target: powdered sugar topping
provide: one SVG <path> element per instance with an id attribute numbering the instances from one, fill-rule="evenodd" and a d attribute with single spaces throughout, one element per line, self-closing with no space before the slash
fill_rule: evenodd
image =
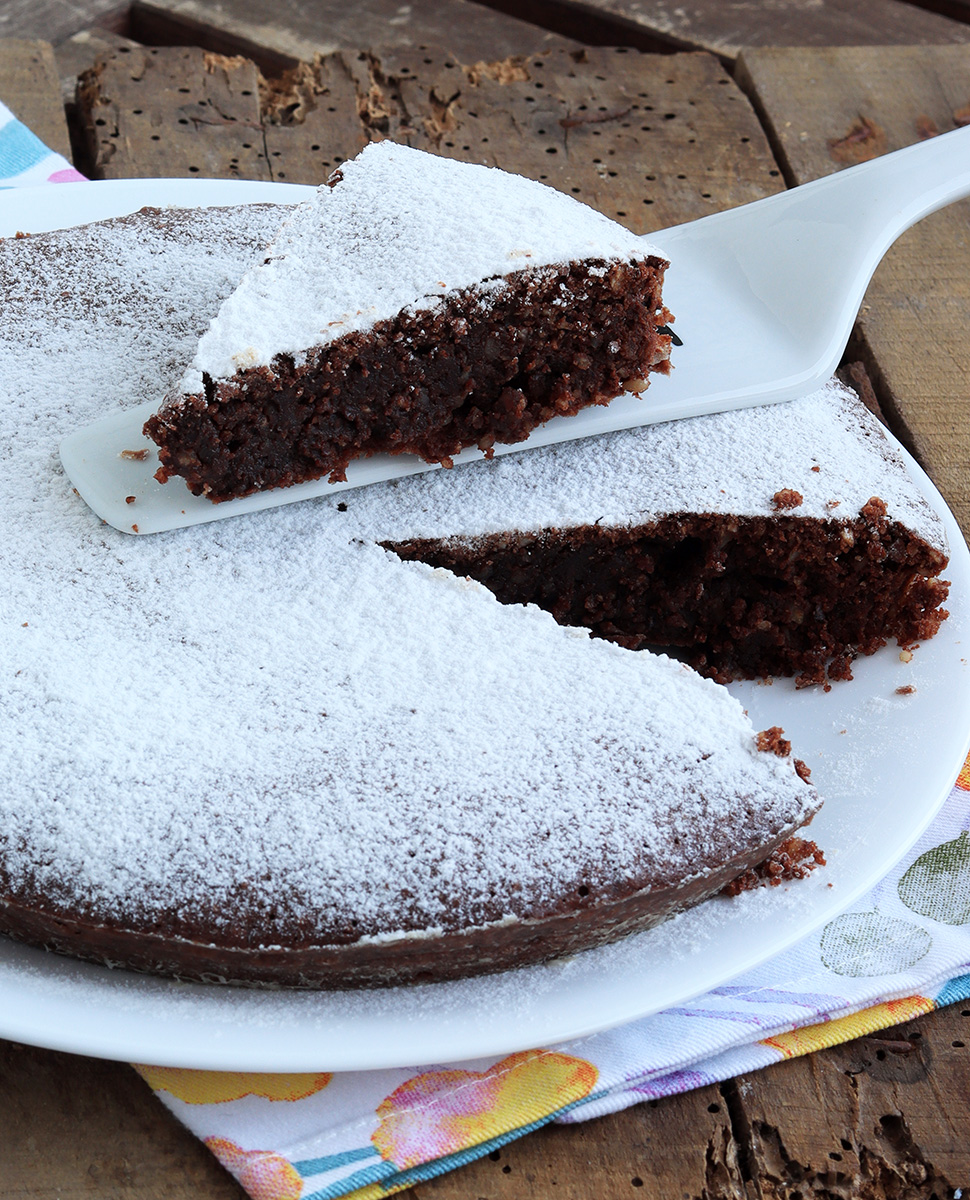
<path id="1" fill-rule="evenodd" d="M 793 516 L 832 521 L 853 521 L 874 495 L 885 501 L 889 515 L 941 549 L 946 545 L 941 520 L 913 486 L 904 463 L 875 418 L 836 381 L 798 401 L 647 426 L 459 467 L 460 483 L 438 471 L 344 494 L 348 526 L 356 536 L 392 541 L 418 537 L 474 537 L 507 530 L 563 529 L 594 523 L 624 527 L 646 523 L 676 512 L 771 516 L 777 511 L 776 495 L 790 490 L 802 499 L 787 511 Z"/>
<path id="2" fill-rule="evenodd" d="M 294 211 L 275 236 L 267 252 L 225 302 L 203 337 L 181 390 L 191 393 L 201 390 L 203 371 L 214 379 L 228 378 L 240 369 L 269 364 L 277 353 L 301 356 L 307 350 L 407 310 L 431 310 L 446 296 L 482 282 L 498 290 L 503 277 L 524 267 L 539 268 L 588 258 L 640 260 L 661 252 L 595 210 L 543 184 L 493 168 L 446 159 L 387 141 L 371 144 L 339 170 L 339 182 L 321 187 Z"/>
<path id="3" fill-rule="evenodd" d="M 671 661 L 598 643 L 536 611 L 502 606 L 481 588 L 418 564 L 404 564 L 351 530 L 336 505 L 300 505 L 153 538 L 131 539 L 97 523 L 57 469 L 58 435 L 118 405 L 137 403 L 170 385 L 201 329 L 274 224 L 274 213 L 257 209 L 124 222 L 0 245 L 4 322 L 0 332 L 0 502 L 4 510 L 0 705 L 18 733 L 0 747 L 2 869 L 13 887 L 31 883 L 55 902 L 89 904 L 93 912 L 194 915 L 245 902 L 265 911 L 280 941 L 296 919 L 355 920 L 362 935 L 521 913 L 556 891 L 591 878 L 609 882 L 639 863 L 674 879 L 743 838 L 758 839 L 803 815 L 814 799 L 785 760 L 755 752 L 749 724 L 730 695 Z"/>

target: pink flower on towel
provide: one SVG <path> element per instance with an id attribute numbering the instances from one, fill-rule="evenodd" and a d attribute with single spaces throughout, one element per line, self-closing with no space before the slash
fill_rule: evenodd
<path id="1" fill-rule="evenodd" d="M 484 1072 L 449 1070 L 428 1072 L 409 1079 L 386 1098 L 376 1110 L 381 1122 L 371 1140 L 384 1159 L 402 1170 L 482 1142 L 540 1119 L 590 1094 L 599 1074 L 591 1062 L 561 1053 L 535 1050 L 510 1055 Z"/>
<path id="2" fill-rule="evenodd" d="M 87 178 L 72 167 L 60 169 L 48 176 L 48 182 L 53 183 L 78 182 L 86 182 Z"/>

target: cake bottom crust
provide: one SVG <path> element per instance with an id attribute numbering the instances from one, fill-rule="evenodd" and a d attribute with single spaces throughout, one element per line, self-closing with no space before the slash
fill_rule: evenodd
<path id="1" fill-rule="evenodd" d="M 204 933 L 197 939 L 167 936 L 157 929 L 90 919 L 79 913 L 57 911 L 39 901 L 29 903 L 8 893 L 0 902 L 0 933 L 35 947 L 111 967 L 206 983 L 321 990 L 385 987 L 452 980 L 528 966 L 600 946 L 646 930 L 716 894 L 755 870 L 814 816 L 814 809 L 805 821 L 781 829 L 771 839 L 712 868 L 702 870 L 681 885 L 654 887 L 641 881 L 603 899 L 592 889 L 560 899 L 555 910 L 535 919 L 511 918 L 475 928 L 369 938 L 345 945 L 241 946 L 210 941 Z"/>

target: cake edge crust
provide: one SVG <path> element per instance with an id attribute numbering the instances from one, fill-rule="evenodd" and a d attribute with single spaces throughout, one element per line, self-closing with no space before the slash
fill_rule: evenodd
<path id="1" fill-rule="evenodd" d="M 199 983 L 307 990 L 345 990 L 450 981 L 530 966 L 608 944 L 649 929 L 715 895 L 739 876 L 757 867 L 814 818 L 822 804 L 816 795 L 799 816 L 754 848 L 750 847 L 714 868 L 701 870 L 677 886 L 654 887 L 642 880 L 629 883 L 623 894 L 602 900 L 592 897 L 538 918 L 512 917 L 480 926 L 441 932 L 433 930 L 364 938 L 347 945 L 260 946 L 255 948 L 177 937 L 86 919 L 81 915 L 26 904 L 8 894 L 0 897 L 0 933 L 22 944 L 104 966 Z"/>

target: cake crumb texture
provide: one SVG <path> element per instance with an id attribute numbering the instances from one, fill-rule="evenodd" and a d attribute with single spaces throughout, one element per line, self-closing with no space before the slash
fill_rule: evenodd
<path id="1" fill-rule="evenodd" d="M 377 453 L 411 453 L 446 466 L 462 448 L 476 445 L 490 458 L 494 444 L 520 442 L 539 424 L 646 386 L 648 372 L 668 370 L 670 316 L 660 297 L 665 261 L 647 242 L 584 204 L 538 182 L 481 165 L 458 162 L 386 141 L 369 145 L 292 213 L 210 323 L 186 376 L 144 430 L 160 446 L 159 482 L 181 475 L 193 493 L 217 501 L 325 476 L 341 482 L 350 460 Z"/>

